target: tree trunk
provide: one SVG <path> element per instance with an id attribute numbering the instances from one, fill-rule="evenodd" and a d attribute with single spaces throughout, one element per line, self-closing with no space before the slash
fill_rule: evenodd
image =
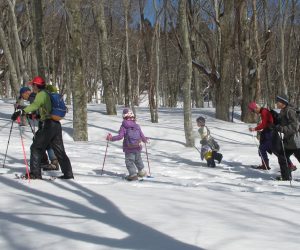
<path id="1" fill-rule="evenodd" d="M 268 53 L 267 53 L 264 55 L 265 59 L 265 69 L 266 85 L 267 91 L 265 94 L 268 106 L 271 107 L 274 102 L 272 86 L 271 80 L 270 67 L 270 59 L 268 55 Z M 269 35 L 268 35 L 270 31 L 269 29 L 268 14 L 268 0 L 264 0 L 263 2 L 264 24 L 265 40 L 266 48 L 267 50 L 267 44 L 269 44 L 271 43 Z"/>
<path id="2" fill-rule="evenodd" d="M 111 71 L 110 60 L 110 52 L 108 44 L 107 34 L 107 30 L 105 21 L 104 8 L 104 1 L 100 0 L 98 4 L 97 5 L 98 10 L 97 13 L 97 21 L 99 29 L 99 33 L 100 39 L 99 44 L 100 54 L 101 66 L 102 78 L 104 86 L 104 95 L 106 106 L 106 110 L 108 115 L 116 115 L 116 107 L 114 95 L 114 89 Z"/>
<path id="3" fill-rule="evenodd" d="M 26 3 L 26 14 L 27 14 L 29 30 L 31 42 L 30 43 L 31 62 L 31 75 L 33 76 L 37 76 L 38 74 L 38 66 L 36 54 L 35 47 L 34 36 L 32 22 L 33 17 L 32 16 L 32 7 L 30 10 L 30 3 L 29 5 L 30 0 L 27 0 Z"/>
<path id="4" fill-rule="evenodd" d="M 147 81 L 148 83 L 148 98 L 151 118 L 151 122 L 156 123 L 158 122 L 157 111 L 157 104 L 155 100 L 155 93 L 156 93 L 154 80 L 153 73 L 153 57 L 154 51 L 153 47 L 154 37 L 154 32 L 150 22 L 145 18 L 144 13 L 144 4 L 142 0 L 139 0 L 140 8 L 141 21 L 142 31 L 142 36 L 144 44 L 144 48 L 146 56 L 146 74 L 148 77 Z M 156 28 L 156 23 L 154 25 Z"/>
<path id="5" fill-rule="evenodd" d="M 216 100 L 216 118 L 226 121 L 229 121 L 230 94 L 230 89 L 231 83 L 234 79 L 234 75 L 233 70 L 231 66 L 233 57 L 234 31 L 233 26 L 234 28 L 234 1 L 224 1 L 224 11 L 223 15 L 220 19 L 221 36 L 220 59 L 220 71 L 221 79 L 217 81 L 216 88 L 215 96 Z"/>
<path id="6" fill-rule="evenodd" d="M 256 83 L 255 85 L 256 89 L 255 94 L 255 100 L 260 100 L 261 90 L 261 49 L 259 41 L 258 27 L 257 12 L 256 4 L 256 0 L 252 0 L 253 16 L 253 31 L 255 44 L 256 50 L 256 55 L 254 56 L 255 60 L 256 72 L 255 79 Z"/>
<path id="7" fill-rule="evenodd" d="M 190 147 L 194 147 L 194 142 L 192 122 L 191 107 L 191 91 L 192 69 L 192 62 L 190 45 L 189 40 L 189 34 L 188 30 L 186 2 L 185 0 L 179 0 L 179 14 L 178 18 L 179 26 L 179 30 L 181 39 L 183 60 L 182 69 L 184 73 L 183 88 L 184 110 L 184 126 L 186 142 L 186 146 Z"/>
<path id="8" fill-rule="evenodd" d="M 37 59 L 38 63 L 38 75 L 43 77 L 44 79 L 45 77 L 45 65 L 43 53 L 44 53 L 44 44 L 43 25 L 43 14 L 42 1 L 40 0 L 33 0 L 34 14 L 34 31 L 36 54 Z"/>
<path id="9" fill-rule="evenodd" d="M 12 25 L 12 30 L 14 37 L 14 42 L 15 46 L 19 61 L 20 72 L 21 74 L 21 79 L 19 79 L 19 82 L 22 83 L 28 82 L 29 79 L 26 70 L 24 58 L 21 46 L 20 39 L 18 32 L 17 20 L 14 9 L 15 9 L 15 0 L 11 1 L 12 0 L 7 0 L 9 7 L 11 15 Z"/>
<path id="10" fill-rule="evenodd" d="M 130 7 L 129 1 L 131 0 L 124 0 L 124 7 L 125 27 L 125 104 L 127 107 L 132 106 L 133 106 L 132 89 L 132 81 L 131 76 L 130 65 L 129 44 L 128 25 L 128 19 L 129 5 Z"/>
<path id="11" fill-rule="evenodd" d="M 281 87 L 280 92 L 283 93 L 287 94 L 287 88 L 285 78 L 285 43 L 284 39 L 285 25 L 286 27 L 285 22 L 284 13 L 282 7 L 282 0 L 280 0 L 278 1 L 279 9 L 279 16 L 280 14 L 279 23 L 279 27 L 280 51 L 280 58 L 279 77 L 279 83 Z"/>
<path id="12" fill-rule="evenodd" d="M 16 97 L 17 95 L 18 97 L 20 85 L 18 83 L 18 78 L 17 73 L 11 52 L 9 48 L 8 42 L 6 39 L 5 33 L 2 26 L 2 22 L 1 20 L 2 18 L 0 16 L 0 42 L 4 51 L 4 54 L 8 64 L 10 75 L 10 80 L 11 78 L 10 84 L 11 82 L 11 87 Z"/>
<path id="13" fill-rule="evenodd" d="M 72 67 L 73 77 L 72 88 L 73 110 L 73 130 L 74 128 L 73 137 L 74 141 L 88 141 L 87 120 L 87 99 L 85 86 L 84 81 L 83 72 L 83 64 L 81 46 L 82 48 L 81 39 L 82 35 L 80 7 L 81 0 L 73 0 L 66 3 L 71 17 L 69 19 L 73 23 L 69 23 L 70 37 L 70 53 L 72 60 Z"/>

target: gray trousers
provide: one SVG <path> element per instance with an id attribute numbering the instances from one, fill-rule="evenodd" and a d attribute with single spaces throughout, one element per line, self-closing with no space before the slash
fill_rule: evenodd
<path id="1" fill-rule="evenodd" d="M 130 176 L 132 175 L 136 175 L 137 171 L 136 170 L 137 167 L 138 171 L 142 170 L 144 167 L 143 160 L 142 162 L 141 152 L 137 152 L 135 153 L 125 153 L 125 161 L 126 167 L 128 171 Z"/>

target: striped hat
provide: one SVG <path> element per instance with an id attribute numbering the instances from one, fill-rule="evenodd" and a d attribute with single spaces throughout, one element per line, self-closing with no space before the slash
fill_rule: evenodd
<path id="1" fill-rule="evenodd" d="M 287 95 L 283 94 L 279 95 L 276 97 L 276 102 L 279 102 L 285 105 L 288 105 L 289 103 Z"/>

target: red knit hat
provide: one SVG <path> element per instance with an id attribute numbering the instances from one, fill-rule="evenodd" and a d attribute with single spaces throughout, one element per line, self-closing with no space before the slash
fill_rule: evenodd
<path id="1" fill-rule="evenodd" d="M 248 109 L 253 112 L 257 107 L 257 106 L 256 102 L 253 101 L 248 104 Z"/>

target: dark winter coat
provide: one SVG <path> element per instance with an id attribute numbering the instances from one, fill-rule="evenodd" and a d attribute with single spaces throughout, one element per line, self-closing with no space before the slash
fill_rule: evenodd
<path id="1" fill-rule="evenodd" d="M 128 153 L 133 153 L 138 152 L 142 150 L 142 146 L 141 144 L 135 147 L 129 147 L 129 145 L 127 143 L 126 136 L 126 132 L 128 128 L 134 128 L 139 130 L 142 142 L 146 143 L 147 142 L 147 138 L 144 135 L 139 125 L 133 120 L 123 120 L 122 124 L 120 128 L 119 133 L 118 135 L 112 137 L 112 141 L 116 141 L 120 140 L 124 138 L 123 143 L 123 152 Z"/>
<path id="2" fill-rule="evenodd" d="M 288 106 L 286 107 L 280 111 L 280 124 L 281 125 L 277 126 L 277 129 L 284 134 L 283 140 L 284 146 L 286 149 L 290 149 L 292 150 L 297 148 L 295 144 L 294 137 L 294 135 L 298 132 L 299 126 L 299 124 L 297 116 L 296 111 Z"/>

